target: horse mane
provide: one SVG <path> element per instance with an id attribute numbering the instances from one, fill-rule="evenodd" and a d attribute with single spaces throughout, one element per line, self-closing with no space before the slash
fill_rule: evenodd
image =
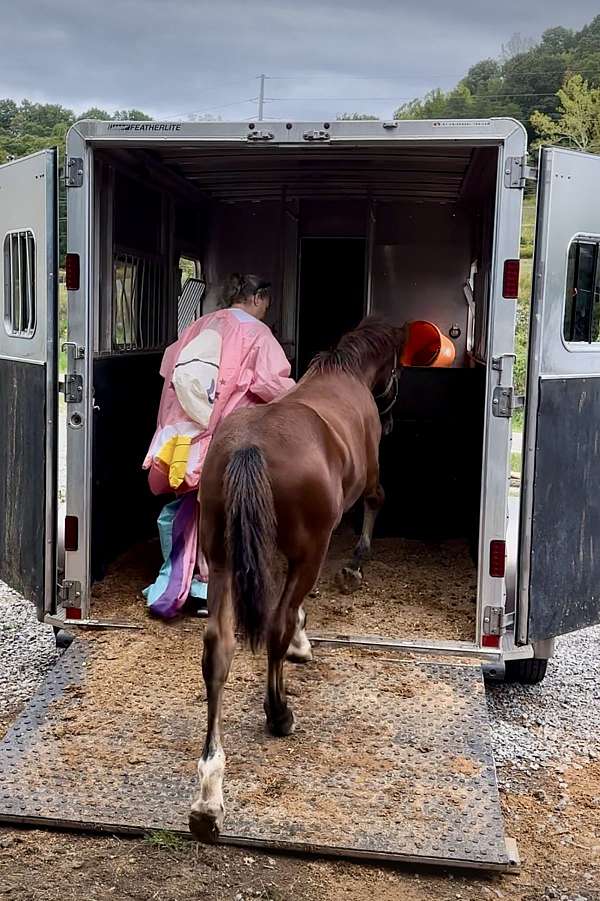
<path id="1" fill-rule="evenodd" d="M 336 347 L 330 350 L 321 352 L 313 358 L 307 372 L 322 374 L 340 372 L 361 378 L 364 373 L 365 364 L 372 360 L 378 360 L 387 355 L 391 356 L 398 346 L 397 329 L 378 316 L 369 316 L 360 323 L 357 328 L 343 335 Z"/>

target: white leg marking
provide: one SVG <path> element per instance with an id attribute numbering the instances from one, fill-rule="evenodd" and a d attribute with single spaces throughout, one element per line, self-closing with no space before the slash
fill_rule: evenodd
<path id="1" fill-rule="evenodd" d="M 312 649 L 305 630 L 306 615 L 302 606 L 298 609 L 297 616 L 297 623 L 295 632 L 286 654 L 286 659 L 291 661 L 300 663 L 309 662 L 313 659 Z"/>
<path id="2" fill-rule="evenodd" d="M 202 759 L 198 762 L 198 771 L 199 793 L 191 805 L 190 824 L 191 831 L 199 838 L 204 841 L 213 840 L 218 837 L 222 827 L 224 818 L 223 781 L 225 766 L 225 753 L 220 745 L 207 761 Z"/>

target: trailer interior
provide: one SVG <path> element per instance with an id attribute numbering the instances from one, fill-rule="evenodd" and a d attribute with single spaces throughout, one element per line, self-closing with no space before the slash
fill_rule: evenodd
<path id="1" fill-rule="evenodd" d="M 352 547 L 357 514 L 350 514 L 335 535 L 322 579 L 322 598 L 309 607 L 312 628 L 404 638 L 475 640 L 477 584 L 476 564 L 481 496 L 487 318 L 492 260 L 498 160 L 498 148 L 455 144 L 341 147 L 223 146 L 156 142 L 147 148 L 105 145 L 94 152 L 95 243 L 94 247 L 95 321 L 92 528 L 93 617 L 119 615 L 119 584 L 143 607 L 140 592 L 157 563 L 156 518 L 165 498 L 152 498 L 141 464 L 153 433 L 162 384 L 159 370 L 163 350 L 192 319 L 217 307 L 230 272 L 253 272 L 273 282 L 273 300 L 268 322 L 285 349 L 296 377 L 301 377 L 315 352 L 332 345 L 368 312 L 381 314 L 397 325 L 412 319 L 431 320 L 454 342 L 456 353 L 452 368 L 410 368 L 403 371 L 393 433 L 381 443 L 381 473 L 387 500 L 378 521 L 372 559 L 362 590 L 350 599 L 337 595 L 330 577 Z"/>

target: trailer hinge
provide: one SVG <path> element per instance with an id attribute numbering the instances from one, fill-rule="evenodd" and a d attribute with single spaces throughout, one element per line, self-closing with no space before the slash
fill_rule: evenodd
<path id="1" fill-rule="evenodd" d="M 494 389 L 492 404 L 492 412 L 495 417 L 504 418 L 510 418 L 516 410 L 524 408 L 525 396 L 515 394 L 514 387 L 509 387 L 499 386 Z"/>
<path id="2" fill-rule="evenodd" d="M 525 185 L 528 180 L 537 180 L 537 169 L 527 165 L 527 156 L 522 157 L 510 157 L 506 159 L 504 174 L 504 181 L 505 187 L 520 189 L 524 189 Z"/>
<path id="3" fill-rule="evenodd" d="M 66 187 L 70 188 L 81 187 L 83 184 L 83 176 L 84 174 L 83 159 L 76 157 L 69 157 L 67 161 Z"/>
<path id="4" fill-rule="evenodd" d="M 81 584 L 79 581 L 65 580 L 57 584 L 57 593 L 58 599 L 63 606 L 73 608 L 79 608 L 81 605 Z"/>
<path id="5" fill-rule="evenodd" d="M 265 142 L 273 140 L 274 134 L 271 132 L 264 130 L 251 130 L 247 136 L 247 140 L 253 142 Z"/>
<path id="6" fill-rule="evenodd" d="M 63 392 L 66 404 L 79 403 L 83 400 L 83 376 L 75 371 L 75 361 L 84 358 L 85 354 L 84 348 L 73 342 L 66 342 L 61 349 L 67 353 L 67 370 L 64 377 L 64 381 L 59 382 L 59 390 Z"/>
<path id="7" fill-rule="evenodd" d="M 483 630 L 483 635 L 503 635 L 508 631 L 509 627 L 513 626 L 515 621 L 514 612 L 506 613 L 503 607 L 486 606 L 484 609 Z"/>
<path id="8" fill-rule="evenodd" d="M 305 141 L 312 142 L 325 142 L 330 140 L 330 135 L 329 131 L 322 129 L 315 129 L 304 132 L 303 137 Z"/>

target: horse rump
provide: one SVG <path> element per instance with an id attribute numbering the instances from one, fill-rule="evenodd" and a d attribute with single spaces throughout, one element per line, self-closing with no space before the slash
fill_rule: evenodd
<path id="1" fill-rule="evenodd" d="M 272 489 L 267 472 L 267 464 L 263 453 L 258 447 L 251 445 L 234 451 L 226 468 L 224 481 L 226 512 L 226 546 L 228 562 L 231 574 L 232 594 L 237 627 L 242 637 L 254 651 L 264 644 L 270 616 L 273 588 L 271 572 L 271 563 L 276 540 L 276 519 Z"/>

